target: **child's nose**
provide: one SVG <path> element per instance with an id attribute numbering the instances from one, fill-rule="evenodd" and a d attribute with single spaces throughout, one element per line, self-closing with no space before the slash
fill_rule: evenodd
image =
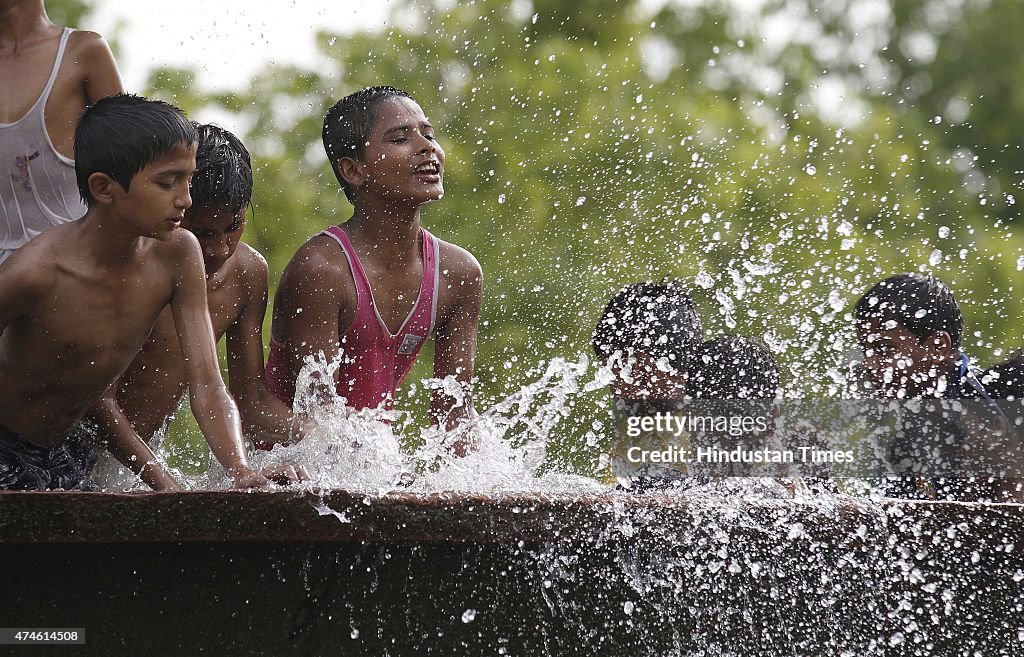
<path id="1" fill-rule="evenodd" d="M 192 200 L 190 194 L 190 190 L 187 186 L 179 197 L 177 202 L 177 206 L 185 210 L 189 209 L 192 204 Z"/>
<path id="2" fill-rule="evenodd" d="M 432 152 L 437 150 L 436 140 L 428 139 L 425 135 L 420 135 L 421 145 L 421 152 Z"/>

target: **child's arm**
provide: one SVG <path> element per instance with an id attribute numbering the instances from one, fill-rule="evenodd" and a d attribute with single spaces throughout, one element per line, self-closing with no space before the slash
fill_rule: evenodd
<path id="1" fill-rule="evenodd" d="M 102 98 L 123 92 L 123 84 L 113 55 L 107 43 L 102 36 L 93 32 L 78 32 L 78 46 L 75 53 L 75 61 L 82 62 L 85 66 L 83 85 L 87 102 L 91 104 Z"/>
<path id="2" fill-rule="evenodd" d="M 281 335 L 287 336 L 284 346 L 290 377 L 295 378 L 302 369 L 306 357 L 324 354 L 329 362 L 340 352 L 339 322 L 354 316 L 356 304 L 355 293 L 350 275 L 346 281 L 343 265 L 331 259 L 339 256 L 338 247 L 327 237 L 315 237 L 298 251 L 283 275 L 278 292 L 275 321 L 281 321 Z M 328 403 L 337 397 L 333 381 L 323 381 L 318 393 L 323 403 Z"/>
<path id="3" fill-rule="evenodd" d="M 218 461 L 226 468 L 238 487 L 265 487 L 271 483 L 266 476 L 293 481 L 301 478 L 292 465 L 259 473 L 250 466 L 243 442 L 238 412 L 221 378 L 211 322 L 208 310 L 203 260 L 198 240 L 189 231 L 175 231 L 178 256 L 174 270 L 174 290 L 171 301 L 172 314 L 186 367 L 190 399 L 193 414 Z"/>
<path id="4" fill-rule="evenodd" d="M 450 244 L 442 244 L 440 288 L 437 296 L 449 299 L 435 331 L 435 355 L 434 374 L 438 379 L 451 375 L 462 384 L 464 399 L 462 404 L 439 390 L 435 392 L 431 400 L 431 417 L 435 423 L 444 423 L 445 430 L 452 430 L 461 420 L 473 417 L 475 412 L 471 395 L 471 383 L 475 363 L 477 334 L 482 298 L 482 271 L 480 265 L 469 252 Z"/>
<path id="5" fill-rule="evenodd" d="M 24 253 L 16 252 L 0 266 L 0 335 L 4 332 L 9 324 L 17 318 L 30 312 L 38 300 L 45 297 L 48 277 L 37 261 L 24 257 Z"/>
<path id="6" fill-rule="evenodd" d="M 243 426 L 247 433 L 268 442 L 288 443 L 291 437 L 293 417 L 291 410 L 267 389 L 265 378 L 262 327 L 268 300 L 268 269 L 266 261 L 260 254 L 243 243 L 238 246 L 239 255 L 245 255 L 241 284 L 246 293 L 244 304 L 238 319 L 227 331 L 227 360 L 230 392 L 238 404 Z"/>
<path id="7" fill-rule="evenodd" d="M 156 491 L 179 491 L 184 490 L 170 473 L 164 469 L 146 443 L 138 434 L 120 407 L 116 399 L 117 382 L 116 381 L 93 407 L 92 414 L 107 435 L 105 445 L 118 461 L 137 475 L 151 488 Z"/>

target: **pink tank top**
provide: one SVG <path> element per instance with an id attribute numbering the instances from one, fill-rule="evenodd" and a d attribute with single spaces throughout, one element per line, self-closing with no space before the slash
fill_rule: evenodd
<path id="1" fill-rule="evenodd" d="M 357 306 L 353 321 L 340 339 L 342 360 L 336 389 L 338 395 L 346 398 L 348 406 L 357 409 L 381 406 L 391 409 L 397 388 L 408 374 L 423 344 L 432 334 L 436 319 L 438 268 L 438 242 L 429 232 L 421 228 L 424 269 L 420 288 L 415 304 L 396 334 L 391 334 L 381 318 L 373 299 L 370 285 L 350 240 L 339 225 L 321 232 L 337 241 L 347 259 L 356 288 Z M 287 374 L 287 362 L 282 345 L 271 339 L 266 375 L 269 391 L 291 407 L 295 392 L 295 379 Z"/>
<path id="2" fill-rule="evenodd" d="M 51 141 L 45 125 L 45 108 L 62 63 L 68 39 L 73 30 L 66 27 L 61 36 L 53 67 L 40 95 L 34 104 L 23 116 L 13 123 L 0 123 L 0 171 L 8 175 L 0 175 L 0 249 L 17 249 L 49 227 L 81 218 L 86 213 L 86 207 L 80 197 L 73 161 L 58 152 Z"/>

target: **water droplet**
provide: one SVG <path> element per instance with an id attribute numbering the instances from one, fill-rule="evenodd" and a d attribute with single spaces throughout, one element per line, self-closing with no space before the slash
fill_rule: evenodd
<path id="1" fill-rule="evenodd" d="M 941 226 L 938 230 L 938 236 L 941 238 L 947 238 L 950 233 L 949 227 L 945 226 Z"/>
<path id="2" fill-rule="evenodd" d="M 466 609 L 463 613 L 461 618 L 463 623 L 469 623 L 474 621 L 476 616 L 477 611 L 474 609 Z"/>
<path id="3" fill-rule="evenodd" d="M 809 164 L 805 166 L 805 171 L 808 175 L 813 176 L 816 174 L 816 167 L 810 164 Z"/>
<path id="4" fill-rule="evenodd" d="M 626 615 L 632 615 L 633 611 L 634 611 L 635 607 L 634 603 L 630 601 L 626 601 L 623 605 L 623 610 Z"/>
<path id="5" fill-rule="evenodd" d="M 929 263 L 931 266 L 935 266 L 939 265 L 942 261 L 943 255 L 941 250 L 937 249 L 930 254 L 929 259 Z"/>
<path id="6" fill-rule="evenodd" d="M 497 200 L 499 204 L 504 204 L 506 198 L 505 194 L 499 194 L 498 198 Z"/>

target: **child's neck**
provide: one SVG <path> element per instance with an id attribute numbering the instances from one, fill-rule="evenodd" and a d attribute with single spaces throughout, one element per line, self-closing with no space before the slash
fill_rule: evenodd
<path id="1" fill-rule="evenodd" d="M 54 25 L 47 16 L 43 5 L 42 0 L 8 0 L 0 3 L 0 41 L 4 46 L 4 50 L 11 48 L 17 48 L 19 41 L 43 33 Z"/>
<path id="2" fill-rule="evenodd" d="M 420 208 L 404 209 L 388 209 L 374 208 L 370 210 L 360 204 L 350 220 L 345 223 L 345 230 L 355 246 L 363 253 L 369 253 L 375 258 L 383 259 L 388 262 L 401 263 L 417 257 L 419 252 Z"/>
<path id="3" fill-rule="evenodd" d="M 114 265 L 131 260 L 136 253 L 143 238 L 137 234 L 123 229 L 115 218 L 107 214 L 100 208 L 95 207 L 88 210 L 85 216 L 77 222 L 78 232 L 75 241 L 81 249 L 93 255 L 97 261 L 106 265 Z"/>

